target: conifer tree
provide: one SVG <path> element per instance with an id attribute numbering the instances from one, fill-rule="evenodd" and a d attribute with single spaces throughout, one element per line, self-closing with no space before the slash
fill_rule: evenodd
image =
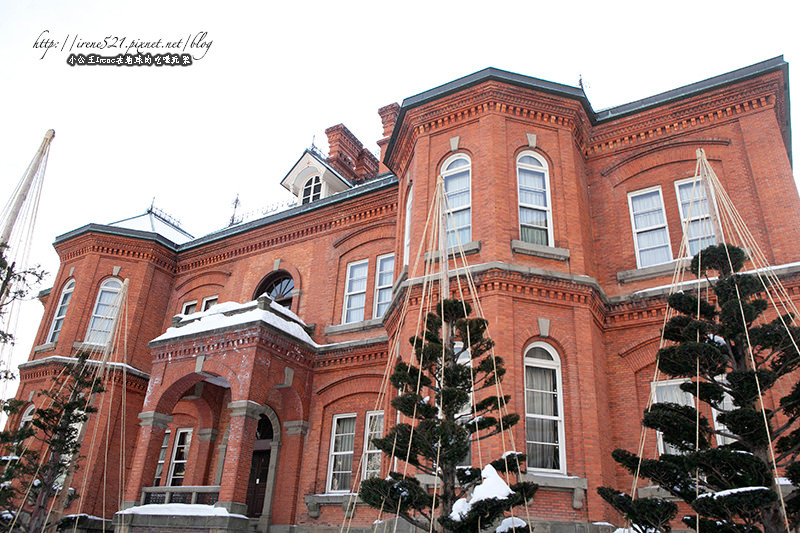
<path id="1" fill-rule="evenodd" d="M 530 500 L 538 487 L 533 483 L 518 482 L 508 486 L 497 473 L 507 473 L 518 476 L 520 467 L 525 465 L 525 454 L 511 453 L 496 459 L 483 469 L 468 466 L 471 443 L 504 433 L 519 421 L 519 415 L 511 413 L 502 414 L 510 396 L 499 397 L 494 393 L 505 372 L 502 358 L 490 356 L 493 341 L 486 336 L 487 320 L 469 317 L 471 310 L 469 304 L 454 300 L 445 300 L 427 317 L 424 335 L 410 339 L 413 350 L 413 360 L 397 362 L 390 382 L 400 391 L 392 401 L 392 406 L 415 424 L 401 423 L 389 429 L 385 437 L 372 441 L 377 448 L 411 466 L 407 475 L 392 471 L 387 479 L 373 478 L 362 481 L 359 493 L 362 500 L 374 507 L 399 516 L 427 532 L 433 524 L 436 531 L 473 532 L 490 527 L 513 508 Z M 415 478 L 417 472 L 439 477 L 438 490 L 435 496 Z M 522 520 L 506 518 L 507 531 L 528 532 L 529 528 Z"/>
<path id="2" fill-rule="evenodd" d="M 675 403 L 656 403 L 644 414 L 643 426 L 659 431 L 667 449 L 656 459 L 641 459 L 629 451 L 618 449 L 611 455 L 634 475 L 638 471 L 676 499 L 688 503 L 696 515 L 682 517 L 685 525 L 698 528 L 704 533 L 786 532 L 773 469 L 769 443 L 772 438 L 777 466 L 796 491 L 784 500 L 790 527 L 797 527 L 800 510 L 800 465 L 795 462 L 800 449 L 800 383 L 798 379 L 800 328 L 792 326 L 789 314 L 767 322 L 763 316 L 768 307 L 765 289 L 755 275 L 739 273 L 746 259 L 742 249 L 727 245 L 707 247 L 691 261 L 691 271 L 706 278 L 710 291 L 677 293 L 670 296 L 667 304 L 677 313 L 666 323 L 663 336 L 672 343 L 658 351 L 658 367 L 665 379 L 686 379 L 679 388 L 698 400 L 699 413 L 694 406 Z M 670 531 L 669 521 L 677 514 L 677 505 L 665 499 L 637 499 L 610 488 L 599 488 L 598 493 L 641 531 Z M 767 397 L 778 382 L 788 394 L 776 399 L 775 409 L 767 401 L 763 410 L 760 398 Z M 714 412 L 717 420 L 708 421 Z"/>

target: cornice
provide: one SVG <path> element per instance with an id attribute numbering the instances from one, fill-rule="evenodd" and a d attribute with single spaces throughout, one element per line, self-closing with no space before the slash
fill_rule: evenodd
<path id="1" fill-rule="evenodd" d="M 183 274 L 195 269 L 217 264 L 242 256 L 318 236 L 327 232 L 348 228 L 355 224 L 375 223 L 375 220 L 390 216 L 394 218 L 397 208 L 397 196 L 395 187 L 390 187 L 365 198 L 361 197 L 354 201 L 341 204 L 335 204 L 302 217 L 295 218 L 232 237 L 225 241 L 211 244 L 181 253 L 176 272 Z"/>
<path id="2" fill-rule="evenodd" d="M 138 239 L 90 232 L 81 235 L 77 238 L 61 242 L 56 244 L 56 250 L 59 254 L 62 264 L 89 254 L 98 254 L 122 257 L 139 261 L 143 260 L 154 264 L 171 273 L 176 272 L 176 253 L 154 242 Z"/>
<path id="3" fill-rule="evenodd" d="M 658 107 L 632 115 L 628 115 L 612 122 L 601 124 L 592 129 L 585 155 L 591 157 L 604 155 L 621 150 L 637 147 L 666 138 L 682 135 L 717 124 L 736 120 L 745 115 L 756 112 L 775 108 L 781 89 L 782 79 L 778 73 L 772 73 L 758 79 L 750 80 L 734 87 L 728 87 L 669 105 Z"/>
<path id="4" fill-rule="evenodd" d="M 495 113 L 527 120 L 536 123 L 569 128 L 581 150 L 585 152 L 589 132 L 590 120 L 580 103 L 574 100 L 510 86 L 495 81 L 491 81 L 473 87 L 439 101 L 433 102 L 408 111 L 397 134 L 395 149 L 387 163 L 399 176 L 403 174 L 411 158 L 417 139 L 421 136 L 464 124 L 488 113 Z"/>

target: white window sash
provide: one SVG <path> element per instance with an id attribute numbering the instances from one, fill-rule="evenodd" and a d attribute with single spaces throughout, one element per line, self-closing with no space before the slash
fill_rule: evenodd
<path id="1" fill-rule="evenodd" d="M 181 314 L 188 315 L 186 314 L 191 314 L 197 312 L 197 306 L 198 302 L 197 300 L 193 300 L 193 301 L 186 302 L 182 305 L 182 309 Z M 190 309 L 192 305 L 196 306 L 191 311 Z"/>
<path id="2" fill-rule="evenodd" d="M 343 305 L 342 322 L 343 324 L 359 322 L 365 320 L 366 300 L 368 273 L 368 259 L 350 263 L 347 265 Z M 350 289 L 354 281 L 363 281 L 364 288 Z M 361 266 L 365 266 L 363 276 L 354 277 L 355 270 Z M 358 318 L 348 319 L 348 311 L 355 311 Z M 359 296 L 363 297 L 363 301 L 358 302 Z M 357 312 L 360 308 L 360 318 Z"/>
<path id="3" fill-rule="evenodd" d="M 412 203 L 413 197 L 413 185 L 408 190 L 405 213 L 404 232 L 403 264 L 405 266 L 409 266 L 410 262 L 410 241 L 411 237 L 410 233 L 411 225 Z"/>
<path id="4" fill-rule="evenodd" d="M 366 415 L 364 443 L 363 448 L 364 449 L 362 461 L 363 464 L 362 479 L 368 479 L 372 477 L 380 477 L 381 473 L 381 456 L 382 452 L 378 449 L 370 445 L 373 438 L 379 438 L 383 436 L 384 422 L 384 411 L 369 411 Z M 374 462 L 378 464 L 371 464 Z"/>
<path id="5" fill-rule="evenodd" d="M 355 431 L 355 427 L 357 420 L 355 412 L 354 413 L 342 414 L 334 415 L 332 419 L 331 436 L 329 452 L 328 468 L 326 488 L 326 492 L 332 493 L 349 492 L 352 479 L 352 471 L 354 451 Z M 348 420 L 353 419 L 353 429 L 352 433 L 336 433 L 338 420 Z M 349 447 L 343 450 L 335 451 L 336 437 L 351 437 L 353 442 Z M 350 455 L 350 468 L 349 472 L 345 470 L 334 470 L 336 459 L 341 457 L 346 461 L 346 455 Z M 338 487 L 334 488 L 334 475 L 340 475 L 344 476 L 346 472 L 347 482 L 343 488 Z"/>
<path id="6" fill-rule="evenodd" d="M 446 184 L 448 179 L 466 172 L 466 186 L 444 193 L 448 204 L 442 208 L 450 207 L 451 211 L 446 217 L 447 233 L 447 247 L 451 248 L 459 244 L 463 245 L 472 240 L 471 225 L 471 183 L 472 175 L 471 159 L 463 154 L 458 154 L 447 159 L 442 165 L 441 175 Z M 466 192 L 466 202 L 454 208 L 452 198 L 459 197 Z M 447 171 L 447 167 L 459 159 L 466 161 L 467 165 Z"/>
<path id="7" fill-rule="evenodd" d="M 517 188 L 519 208 L 518 212 L 520 225 L 519 230 L 520 239 L 525 241 L 524 234 L 524 228 L 545 229 L 547 237 L 547 242 L 543 245 L 550 246 L 554 246 L 551 193 L 549 170 L 547 163 L 543 158 L 534 152 L 528 151 L 520 153 L 517 159 Z M 523 187 L 521 179 L 521 170 L 527 170 L 535 172 L 540 172 L 544 174 L 544 182 L 545 206 L 537 205 L 524 202 L 522 196 Z M 525 209 L 544 213 L 546 228 L 528 223 L 524 223 L 522 214 Z M 533 157 L 543 166 L 537 167 L 519 161 L 526 156 Z M 530 187 L 525 187 L 525 189 L 530 189 Z"/>
<path id="8" fill-rule="evenodd" d="M 163 438 L 161 447 L 159 451 L 159 456 L 157 462 L 156 472 L 154 476 L 153 486 L 159 486 L 160 484 L 163 473 L 163 469 L 166 459 L 167 452 L 169 448 L 170 430 L 166 430 Z"/>
<path id="9" fill-rule="evenodd" d="M 55 313 L 48 336 L 48 343 L 56 342 L 63 326 L 63 322 L 65 318 L 68 308 L 75 286 L 75 280 L 70 280 L 63 288 Z"/>
<path id="10" fill-rule="evenodd" d="M 116 279 L 105 280 L 100 287 L 92 314 L 90 318 L 85 340 L 87 344 L 105 345 L 111 341 L 113 336 L 114 318 L 120 303 L 119 296 L 122 289 L 122 283 Z M 100 311 L 101 306 L 105 307 L 105 311 Z"/>
<path id="11" fill-rule="evenodd" d="M 214 296 L 208 297 L 203 299 L 201 311 L 205 311 L 209 309 L 218 302 L 218 296 L 216 295 Z"/>
<path id="12" fill-rule="evenodd" d="M 663 195 L 660 186 L 657 186 L 628 193 L 628 201 L 630 218 L 637 264 L 637 268 L 642 268 L 670 262 L 673 258 L 665 208 L 664 209 Z M 662 222 L 641 227 L 637 227 L 636 216 L 648 211 L 634 211 L 634 200 L 639 197 L 654 192 L 658 192 L 658 204 L 657 208 L 649 209 L 654 213 L 660 211 Z M 662 229 L 664 233 L 664 242 L 657 245 L 645 247 L 640 247 L 639 242 L 639 236 Z M 643 253 L 646 252 L 659 249 L 664 248 L 667 254 L 666 260 L 662 261 L 652 262 L 643 260 Z"/>
<path id="13" fill-rule="evenodd" d="M 671 379 L 651 382 L 651 390 L 652 398 L 654 403 L 674 403 L 687 406 L 695 406 L 694 398 L 691 394 L 680 389 L 680 385 L 690 380 L 686 379 Z M 670 444 L 664 442 L 662 433 L 657 430 L 657 445 L 659 454 L 663 454 L 668 453 L 674 455 L 682 453 Z"/>
<path id="14" fill-rule="evenodd" d="M 377 256 L 375 282 L 373 318 L 381 318 L 391 302 L 393 281 L 394 281 L 394 253 Z M 388 280 L 381 284 L 381 275 L 388 276 Z"/>
<path id="15" fill-rule="evenodd" d="M 176 431 L 170 463 L 167 486 L 178 486 L 182 486 L 187 470 L 189 453 L 191 448 L 192 432 L 192 428 L 181 428 Z M 177 453 L 182 447 L 183 459 L 176 459 Z M 176 475 L 176 467 L 183 466 L 183 472 Z M 181 444 L 181 435 L 187 435 L 185 444 Z M 181 481 L 180 485 L 173 484 L 179 479 Z"/>
<path id="16" fill-rule="evenodd" d="M 686 179 L 675 181 L 676 197 L 681 217 L 682 230 L 687 242 L 686 254 L 690 257 L 709 245 L 716 244 L 716 237 L 713 226 L 710 210 L 715 208 L 715 199 L 712 192 L 712 197 L 707 199 L 706 190 L 699 177 L 691 177 Z M 689 213 L 687 213 L 681 193 L 681 188 L 694 183 L 690 202 Z M 707 230 L 698 235 L 691 236 L 690 229 L 698 226 Z M 703 212 L 698 212 L 698 208 L 704 201 L 706 208 Z M 694 250 L 692 250 L 694 243 L 698 243 Z"/>
<path id="17" fill-rule="evenodd" d="M 563 395 L 563 388 L 560 359 L 554 349 L 548 344 L 538 341 L 533 343 L 525 349 L 526 354 L 535 348 L 542 348 L 551 356 L 552 360 L 537 359 L 529 357 L 525 358 L 525 381 L 526 449 L 529 442 L 535 444 L 549 446 L 557 449 L 559 463 L 558 468 L 546 468 L 532 465 L 530 461 L 534 458 L 528 457 L 528 470 L 537 472 L 566 474 L 566 452 Z M 527 391 L 546 392 L 550 391 L 539 391 L 528 384 L 527 367 L 555 370 L 556 407 L 558 411 L 556 416 L 528 412 Z M 527 423 L 538 420 L 552 421 L 556 423 L 557 442 L 527 441 Z"/>

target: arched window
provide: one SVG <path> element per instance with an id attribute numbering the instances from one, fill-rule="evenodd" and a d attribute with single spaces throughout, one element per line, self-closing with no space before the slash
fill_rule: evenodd
<path id="1" fill-rule="evenodd" d="M 302 204 L 306 204 L 320 199 L 321 195 L 321 181 L 319 176 L 315 176 L 307 180 L 303 188 L 302 200 Z"/>
<path id="2" fill-rule="evenodd" d="M 528 467 L 540 471 L 565 472 L 563 400 L 561 394 L 561 385 L 560 362 L 557 354 L 551 346 L 543 342 L 535 342 L 527 348 L 525 356 L 526 451 L 528 458 Z"/>
<path id="3" fill-rule="evenodd" d="M 545 159 L 535 152 L 524 151 L 517 159 L 518 191 L 519 205 L 520 239 L 525 242 L 546 246 L 553 246 L 552 215 L 550 197 L 548 166 Z"/>
<path id="4" fill-rule="evenodd" d="M 36 408 L 34 404 L 32 404 L 26 408 L 21 417 L 20 422 L 19 428 L 21 429 L 25 427 L 31 423 L 33 418 L 34 414 Z"/>
<path id="5" fill-rule="evenodd" d="M 47 342 L 50 343 L 56 342 L 60 333 L 70 300 L 75 287 L 75 280 L 70 280 L 63 288 L 59 302 L 51 327 Z"/>
<path id="6" fill-rule="evenodd" d="M 471 241 L 471 162 L 468 156 L 460 153 L 446 160 L 443 164 L 441 174 L 444 180 L 445 192 L 450 213 L 447 217 L 447 248 L 453 247 L 459 244 L 463 245 Z"/>
<path id="7" fill-rule="evenodd" d="M 294 284 L 292 276 L 286 271 L 277 271 L 266 277 L 259 285 L 255 292 L 254 299 L 266 293 L 277 303 L 287 308 L 291 308 L 293 298 Z"/>
<path id="8" fill-rule="evenodd" d="M 100 288 L 94 309 L 89 323 L 89 327 L 87 331 L 85 342 L 93 344 L 106 344 L 112 339 L 114 319 L 119 305 L 117 298 L 122 288 L 122 284 L 118 279 L 110 278 L 103 282 Z"/>

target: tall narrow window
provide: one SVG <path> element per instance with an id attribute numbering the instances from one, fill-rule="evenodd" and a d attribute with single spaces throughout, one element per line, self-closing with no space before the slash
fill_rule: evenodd
<path id="1" fill-rule="evenodd" d="M 364 466 L 363 479 L 368 479 L 374 477 L 379 477 L 381 473 L 381 452 L 373 443 L 374 439 L 382 437 L 383 431 L 384 416 L 383 411 L 368 412 L 366 417 L 364 447 L 364 455 L 363 462 Z"/>
<path id="2" fill-rule="evenodd" d="M 688 380 L 684 379 L 676 379 L 653 382 L 651 384 L 651 389 L 654 396 L 654 401 L 658 403 L 672 403 L 687 406 L 694 406 L 694 399 L 691 393 L 684 391 L 679 387 Z M 677 455 L 682 453 L 679 449 L 665 442 L 664 443 L 662 432 L 657 432 L 657 442 L 659 453 Z"/>
<path id="3" fill-rule="evenodd" d="M 335 415 L 333 419 L 329 462 L 327 492 L 346 492 L 350 491 L 353 460 L 356 419 L 356 414 L 347 414 L 345 415 Z"/>
<path id="4" fill-rule="evenodd" d="M 320 199 L 321 195 L 321 181 L 319 176 L 315 176 L 306 181 L 303 189 L 302 204 L 306 204 Z"/>
<path id="5" fill-rule="evenodd" d="M 446 218 L 447 224 L 447 248 L 465 244 L 471 241 L 471 163 L 469 158 L 461 153 L 446 160 L 443 166 L 442 174 L 447 201 L 450 212 Z"/>
<path id="6" fill-rule="evenodd" d="M 533 152 L 523 152 L 517 160 L 520 232 L 520 239 L 525 242 L 547 246 L 553 243 L 548 169 L 546 162 L 542 157 Z"/>
<path id="7" fill-rule="evenodd" d="M 31 423 L 33 419 L 36 407 L 33 403 L 26 408 L 21 417 L 20 422 L 19 428 L 21 429 L 25 427 Z"/>
<path id="8" fill-rule="evenodd" d="M 525 357 L 526 437 L 526 448 L 529 468 L 545 471 L 565 472 L 565 462 L 563 404 L 560 391 L 561 387 L 560 364 L 557 354 L 548 344 L 537 342 L 528 347 Z"/>
<path id="9" fill-rule="evenodd" d="M 188 459 L 188 455 L 191 442 L 192 432 L 192 428 L 182 428 L 177 430 L 176 434 L 175 441 L 170 467 L 168 479 L 168 486 L 183 486 Z"/>
<path id="10" fill-rule="evenodd" d="M 162 475 L 167 453 L 170 436 L 170 431 L 166 429 L 162 442 L 157 463 L 157 466 L 154 478 L 153 486 L 160 486 L 161 480 Z"/>
<path id="11" fill-rule="evenodd" d="M 119 304 L 117 298 L 122 288 L 122 284 L 119 280 L 111 278 L 103 282 L 100 288 L 97 299 L 86 336 L 86 342 L 93 344 L 106 344 L 112 339 L 114 320 Z"/>
<path id="12" fill-rule="evenodd" d="M 364 316 L 368 266 L 368 260 L 364 260 L 356 262 L 349 263 L 347 267 L 347 277 L 345 289 L 343 316 L 343 323 L 350 323 L 364 321 Z"/>
<path id="13" fill-rule="evenodd" d="M 716 243 L 713 227 L 710 215 L 710 208 L 705 189 L 700 179 L 691 178 L 675 182 L 683 229 L 686 233 L 688 244 L 687 254 L 693 256 L 706 247 Z"/>
<path id="14" fill-rule="evenodd" d="M 75 287 L 75 280 L 70 280 L 65 286 L 62 291 L 57 310 L 52 323 L 50 333 L 48 337 L 48 343 L 56 342 L 63 324 L 71 297 Z"/>
<path id="15" fill-rule="evenodd" d="M 381 318 L 388 307 L 391 300 L 392 294 L 393 273 L 394 263 L 394 254 L 388 254 L 377 257 L 375 292 L 375 300 L 373 318 Z"/>
<path id="16" fill-rule="evenodd" d="M 660 187 L 656 187 L 628 194 L 629 204 L 638 267 L 642 268 L 672 261 L 672 255 L 664 209 L 661 191 Z"/>
<path id="17" fill-rule="evenodd" d="M 404 234 L 403 263 L 404 267 L 410 265 L 410 242 L 411 238 L 410 234 L 411 224 L 412 204 L 413 196 L 413 186 L 409 187 L 409 188 L 406 200 Z"/>

